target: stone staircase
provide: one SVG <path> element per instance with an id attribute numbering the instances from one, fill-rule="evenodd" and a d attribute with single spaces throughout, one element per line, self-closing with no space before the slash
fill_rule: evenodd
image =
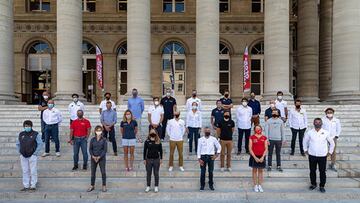
<path id="1" fill-rule="evenodd" d="M 199 167 L 196 156 L 188 154 L 188 144 L 184 144 L 184 164 L 185 172 L 179 172 L 176 159 L 173 173 L 167 171 L 169 148 L 168 142 L 163 142 L 164 152 L 164 160 L 160 172 L 160 193 L 144 194 L 145 178 L 145 170 L 142 159 L 142 152 L 143 144 L 137 143 L 134 167 L 134 171 L 128 172 L 124 171 L 123 153 L 119 143 L 119 157 L 113 156 L 111 146 L 107 158 L 107 177 L 108 193 L 103 193 L 99 191 L 101 185 L 100 174 L 97 174 L 96 190 L 91 193 L 85 192 L 90 183 L 90 171 L 82 171 L 72 172 L 72 147 L 67 143 L 68 135 L 69 115 L 65 106 L 57 106 L 63 112 L 64 120 L 60 128 L 61 152 L 62 156 L 58 158 L 54 156 L 39 158 L 38 167 L 39 182 L 38 189 L 35 193 L 22 193 L 18 191 L 22 187 L 21 180 L 22 175 L 18 155 L 15 148 L 15 144 L 18 134 L 22 129 L 22 122 L 27 119 L 33 120 L 35 130 L 40 130 L 39 113 L 36 106 L 22 105 L 14 105 L 8 106 L 0 105 L 0 202 L 7 202 L 11 201 L 20 202 L 24 201 L 28 202 L 51 201 L 59 202 L 70 201 L 92 202 L 99 201 L 155 202 L 164 202 L 168 201 L 179 202 L 217 202 L 221 201 L 234 202 L 258 202 L 263 201 L 270 202 L 325 201 L 360 202 L 360 113 L 360 105 L 331 105 L 336 110 L 335 115 L 341 119 L 343 130 L 338 143 L 338 172 L 327 171 L 327 194 L 322 194 L 317 191 L 308 191 L 309 177 L 308 162 L 307 158 L 301 156 L 297 147 L 295 156 L 289 156 L 291 133 L 287 127 L 286 132 L 287 143 L 282 149 L 282 164 L 284 172 L 265 172 L 264 193 L 256 193 L 252 192 L 251 170 L 248 166 L 248 155 L 236 156 L 236 150 L 237 136 L 234 136 L 234 146 L 232 166 L 233 172 L 219 172 L 219 160 L 216 161 L 214 174 L 216 191 L 198 192 L 199 186 Z M 310 126 L 314 118 L 324 116 L 323 110 L 328 106 L 322 105 L 306 105 Z M 85 116 L 91 121 L 93 127 L 99 123 L 98 106 L 86 106 Z M 211 106 L 204 106 L 203 120 L 204 126 L 209 125 Z M 145 136 L 147 127 L 146 115 L 144 112 L 143 119 L 142 135 Z M 120 121 L 126 106 L 118 106 L 118 117 Z M 119 125 L 116 127 L 117 142 L 121 143 L 119 132 Z M 182 119 L 185 117 L 184 106 L 180 106 Z M 51 148 L 52 155 L 54 155 L 54 147 L 52 143 Z M 80 165 L 82 159 L 80 154 Z"/>

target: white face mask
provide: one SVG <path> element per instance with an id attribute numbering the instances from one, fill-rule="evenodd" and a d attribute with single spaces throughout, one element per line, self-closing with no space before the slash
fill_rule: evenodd
<path id="1" fill-rule="evenodd" d="M 282 100 L 283 96 L 277 96 L 278 100 Z"/>
<path id="2" fill-rule="evenodd" d="M 43 97 L 44 99 L 48 99 L 49 97 L 45 95 Z"/>
<path id="3" fill-rule="evenodd" d="M 247 102 L 245 101 L 241 103 L 243 104 L 242 105 L 245 107 L 247 106 Z"/>
<path id="4" fill-rule="evenodd" d="M 154 104 L 155 105 L 157 105 L 155 106 L 159 105 L 159 101 L 155 101 Z"/>
<path id="5" fill-rule="evenodd" d="M 167 97 L 170 97 L 171 95 L 170 91 L 169 93 L 168 91 L 166 94 Z"/>
<path id="6" fill-rule="evenodd" d="M 94 133 L 98 136 L 102 134 L 102 131 L 97 131 Z"/>
<path id="7" fill-rule="evenodd" d="M 127 120 L 128 119 L 131 119 L 133 117 L 130 115 L 126 115 Z"/>
<path id="8" fill-rule="evenodd" d="M 328 119 L 329 118 L 333 118 L 333 114 L 327 114 Z"/>
<path id="9" fill-rule="evenodd" d="M 192 106 L 192 109 L 195 110 L 197 109 L 197 106 Z"/>
<path id="10" fill-rule="evenodd" d="M 270 104 L 270 106 L 271 108 L 275 108 L 275 104 L 271 103 L 273 104 Z"/>
<path id="11" fill-rule="evenodd" d="M 78 98 L 73 98 L 73 101 L 76 102 L 78 101 Z"/>

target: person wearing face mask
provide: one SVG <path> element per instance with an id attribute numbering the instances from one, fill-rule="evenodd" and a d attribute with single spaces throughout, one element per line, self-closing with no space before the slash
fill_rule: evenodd
<path id="1" fill-rule="evenodd" d="M 326 193 L 325 187 L 326 181 L 326 165 L 327 157 L 334 152 L 335 144 L 333 139 L 328 131 L 322 128 L 322 122 L 321 118 L 315 118 L 313 123 L 314 129 L 309 130 L 305 135 L 303 142 L 304 150 L 305 153 L 308 154 L 310 174 L 311 187 L 310 185 L 309 190 L 314 190 L 317 186 L 316 177 L 316 173 L 317 167 L 319 168 L 320 182 L 320 193 Z"/>
<path id="2" fill-rule="evenodd" d="M 147 186 L 145 190 L 146 193 L 150 191 L 151 182 L 151 178 L 152 172 L 154 173 L 155 181 L 155 186 L 154 191 L 156 194 L 159 190 L 159 172 L 160 166 L 162 163 L 163 155 L 163 151 L 161 142 L 159 137 L 157 133 L 154 129 L 151 129 L 148 137 L 144 144 L 143 157 L 147 175 L 146 178 Z"/>
<path id="3" fill-rule="evenodd" d="M 201 110 L 201 98 L 200 100 L 197 96 L 197 92 L 198 91 L 194 90 L 192 92 L 192 98 L 191 96 L 188 100 L 187 98 L 186 104 L 186 108 L 189 113 L 192 109 L 192 105 L 195 101 L 197 103 L 198 109 L 200 112 Z"/>
<path id="4" fill-rule="evenodd" d="M 253 112 L 252 108 L 247 105 L 248 104 L 248 100 L 244 97 L 241 101 L 242 105 L 240 105 L 237 109 L 236 113 L 238 132 L 238 136 L 239 136 L 237 145 L 238 149 L 237 155 L 241 155 L 242 145 L 242 140 L 245 133 L 245 147 L 246 153 L 249 153 L 249 139 L 251 132 L 251 122 L 253 114 Z"/>
<path id="5" fill-rule="evenodd" d="M 100 115 L 102 112 L 103 111 L 107 110 L 106 106 L 107 102 L 111 102 L 111 108 L 115 111 L 116 111 L 116 107 L 115 102 L 111 100 L 111 93 L 107 92 L 104 95 L 105 99 L 100 103 L 99 110 Z"/>
<path id="6" fill-rule="evenodd" d="M 78 110 L 77 113 L 77 119 L 72 122 L 70 126 L 70 139 L 69 143 L 74 146 L 73 147 L 74 154 L 73 157 L 74 165 L 72 170 L 74 171 L 78 169 L 79 156 L 79 152 L 80 148 L 83 156 L 83 170 L 87 170 L 88 157 L 87 142 L 89 135 L 90 137 L 91 129 L 91 125 L 89 120 L 83 117 L 84 114 L 82 110 Z"/>
<path id="7" fill-rule="evenodd" d="M 176 147 L 178 153 L 179 159 L 179 167 L 180 171 L 184 172 L 183 161 L 183 142 L 184 142 L 183 138 L 185 134 L 186 130 L 185 128 L 185 124 L 184 120 L 180 119 L 180 112 L 175 110 L 174 114 L 174 118 L 168 121 L 168 126 L 167 124 L 166 132 L 168 135 L 170 139 L 169 143 L 170 147 L 169 164 L 169 171 L 170 173 L 173 169 L 174 152 Z"/>
<path id="8" fill-rule="evenodd" d="M 44 91 L 42 94 L 42 99 L 40 99 L 40 102 L 38 106 L 38 111 L 42 112 L 40 113 L 41 127 L 41 136 L 42 136 L 41 138 L 44 143 L 45 141 L 45 123 L 43 119 L 43 113 L 48 107 L 48 102 L 50 98 L 49 93 L 50 92 Z"/>
<path id="9" fill-rule="evenodd" d="M 288 120 L 290 128 L 292 133 L 291 146 L 291 151 L 290 155 L 294 155 L 296 140 L 297 134 L 299 135 L 299 139 L 300 151 L 303 157 L 304 156 L 305 156 L 303 148 L 303 139 L 307 126 L 307 114 L 305 110 L 306 109 L 301 108 L 301 100 L 297 99 L 294 103 L 295 105 L 295 109 L 291 110 L 289 114 L 289 120 Z"/>
<path id="10" fill-rule="evenodd" d="M 175 118 L 174 117 L 174 113 L 176 110 L 177 106 L 176 99 L 173 97 L 171 95 L 172 90 L 169 88 L 168 88 L 164 97 L 161 99 L 160 104 L 163 106 L 164 110 L 164 118 L 162 122 L 162 133 L 160 136 L 161 139 L 164 140 L 166 133 L 167 122 L 171 119 Z"/>
<path id="11" fill-rule="evenodd" d="M 59 130 L 59 125 L 62 121 L 62 115 L 60 111 L 56 108 L 55 109 L 55 104 L 53 100 L 49 100 L 48 103 L 48 109 L 46 109 L 43 113 L 43 119 L 45 123 L 45 153 L 41 157 L 45 157 L 50 155 L 50 138 L 51 136 L 54 140 L 55 144 L 56 157 L 60 157 L 60 151 Z"/>
<path id="12" fill-rule="evenodd" d="M 122 144 L 124 152 L 124 156 L 125 168 L 126 171 L 132 171 L 133 169 L 134 156 L 134 152 L 136 144 L 136 140 L 137 140 L 136 136 L 138 132 L 138 125 L 131 111 L 127 109 L 124 113 L 123 118 L 120 125 L 120 131 L 122 135 Z M 128 155 L 130 151 L 130 163 L 129 165 L 128 158 L 129 160 Z"/>
<path id="13" fill-rule="evenodd" d="M 16 145 L 17 151 L 20 155 L 20 161 L 22 169 L 23 175 L 22 179 L 23 185 L 22 192 L 28 191 L 35 191 L 36 187 L 38 174 L 37 173 L 37 159 L 43 144 L 41 137 L 38 132 L 37 132 L 32 129 L 33 125 L 32 121 L 26 119 L 23 123 L 24 130 L 20 133 L 16 141 Z"/>
<path id="14" fill-rule="evenodd" d="M 283 172 L 283 170 L 281 167 L 281 148 L 283 143 L 285 143 L 284 123 L 279 117 L 279 113 L 275 108 L 272 113 L 272 117 L 268 120 L 266 121 L 265 128 L 265 135 L 268 137 L 269 141 L 268 162 L 268 171 L 272 171 L 272 156 L 274 148 L 276 149 L 276 155 L 277 169 L 279 172 Z"/>
<path id="15" fill-rule="evenodd" d="M 233 103 L 228 90 L 225 90 L 224 93 L 223 97 L 220 100 L 222 104 L 222 106 L 224 109 L 225 110 L 229 111 L 231 117 L 231 110 L 233 107 Z"/>
<path id="16" fill-rule="evenodd" d="M 204 191 L 205 183 L 205 179 L 206 169 L 208 166 L 209 180 L 209 186 L 210 190 L 214 191 L 215 190 L 214 186 L 213 175 L 214 166 L 214 162 L 218 156 L 221 152 L 221 146 L 217 139 L 215 137 L 211 136 L 211 133 L 210 128 L 206 127 L 204 129 L 204 136 L 199 139 L 198 147 L 197 156 L 201 171 L 200 180 L 200 191 Z"/>
<path id="17" fill-rule="evenodd" d="M 275 101 L 276 100 L 271 100 L 270 102 L 270 106 L 269 108 L 265 110 L 265 122 L 272 117 L 272 113 L 275 109 L 277 111 L 279 116 L 281 115 L 281 114 L 280 110 L 276 108 Z"/>
<path id="18" fill-rule="evenodd" d="M 202 117 L 201 113 L 198 109 L 198 104 L 195 102 L 193 102 L 192 105 L 192 110 L 186 114 L 186 124 L 188 136 L 189 146 L 189 151 L 190 155 L 192 153 L 193 145 L 193 140 L 195 143 L 195 154 L 197 151 L 198 140 L 200 136 L 200 132 L 202 125 Z"/>
<path id="19" fill-rule="evenodd" d="M 334 116 L 334 109 L 330 108 L 327 108 L 325 111 L 326 117 L 325 115 L 322 119 L 323 124 L 322 128 L 330 132 L 330 137 L 334 140 L 335 148 L 334 146 L 334 151 L 331 156 L 331 162 L 329 165 L 329 169 L 330 169 L 336 172 L 337 171 L 335 163 L 336 161 L 336 149 L 337 141 L 340 135 L 341 131 L 341 124 L 339 119 L 335 117 Z"/>
<path id="20" fill-rule="evenodd" d="M 223 107 L 222 106 L 222 102 L 219 100 L 217 100 L 216 104 L 216 108 L 213 109 L 211 115 L 211 124 L 214 130 L 218 129 L 217 128 L 217 126 L 221 121 L 222 123 L 222 121 L 224 117 L 224 111 L 225 111 Z"/>
<path id="21" fill-rule="evenodd" d="M 153 105 L 149 107 L 148 112 L 148 120 L 150 124 L 149 127 L 149 132 L 151 129 L 155 129 L 156 130 L 158 135 L 160 136 L 162 133 L 162 122 L 164 118 L 164 110 L 163 106 L 161 106 L 159 101 L 159 97 L 154 97 L 153 100 Z M 161 138 L 163 142 L 164 139 Z"/>
<path id="22" fill-rule="evenodd" d="M 251 92 L 250 97 L 250 99 L 248 103 L 248 106 L 252 108 L 253 112 L 252 120 L 252 124 L 257 125 L 259 125 L 260 121 L 261 105 L 259 101 L 255 99 L 255 95 L 256 96 L 254 92 Z"/>
<path id="23" fill-rule="evenodd" d="M 70 114 L 70 126 L 72 122 L 78 118 L 77 113 L 78 110 L 80 110 L 84 111 L 85 109 L 84 104 L 80 101 L 79 100 L 79 95 L 74 93 L 73 95 L 72 93 L 72 96 L 73 102 L 70 103 L 68 107 L 68 110 Z"/>
<path id="24" fill-rule="evenodd" d="M 90 140 L 89 148 L 89 152 L 91 157 L 91 184 L 87 192 L 91 192 L 95 189 L 96 171 L 98 165 L 100 168 L 101 173 L 102 177 L 102 192 L 106 192 L 107 191 L 106 186 L 106 163 L 107 143 L 106 138 L 102 136 L 103 129 L 100 125 L 96 126 L 94 132 L 95 132 L 95 136 Z"/>
<path id="25" fill-rule="evenodd" d="M 217 125 L 217 135 L 220 139 L 221 149 L 220 162 L 221 160 L 221 172 L 224 172 L 225 160 L 225 152 L 226 154 L 227 169 L 230 173 L 232 171 L 231 166 L 231 156 L 233 145 L 232 138 L 234 130 L 235 125 L 234 121 L 230 118 L 230 112 L 226 110 L 224 113 L 224 117 L 221 122 L 220 121 Z"/>
<path id="26" fill-rule="evenodd" d="M 106 110 L 101 113 L 100 121 L 103 127 L 103 135 L 104 137 L 110 139 L 108 140 L 112 143 L 113 153 L 114 151 L 114 156 L 117 156 L 117 144 L 115 136 L 115 126 L 117 122 L 117 113 L 116 111 L 112 109 L 112 104 L 109 100 L 106 104 Z"/>
<path id="27" fill-rule="evenodd" d="M 141 137 L 141 121 L 142 115 L 145 109 L 144 105 L 144 101 L 138 94 L 138 90 L 134 88 L 132 91 L 132 97 L 131 97 L 128 99 L 127 108 L 132 112 L 133 116 L 137 123 L 138 131 Z M 138 140 L 141 141 L 141 140 L 142 139 Z"/>
<path id="28" fill-rule="evenodd" d="M 280 110 L 280 116 L 283 121 L 286 122 L 288 118 L 288 114 L 287 103 L 284 99 L 283 101 L 283 93 L 282 91 L 278 91 L 277 94 L 277 99 L 275 100 L 275 104 L 276 108 Z"/>
<path id="29" fill-rule="evenodd" d="M 258 125 L 254 127 L 254 129 L 255 134 L 251 136 L 250 137 L 249 148 L 250 152 L 249 167 L 253 168 L 252 169 L 252 176 L 254 187 L 254 191 L 257 192 L 264 192 L 264 191 L 261 185 L 263 182 L 263 169 L 265 168 L 266 164 L 266 154 L 268 150 L 268 144 L 267 137 L 263 135 L 262 128 L 260 125 Z"/>

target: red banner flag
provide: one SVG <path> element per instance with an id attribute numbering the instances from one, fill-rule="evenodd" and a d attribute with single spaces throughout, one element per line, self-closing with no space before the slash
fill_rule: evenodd
<path id="1" fill-rule="evenodd" d="M 243 57 L 244 69 L 243 86 L 243 91 L 245 92 L 249 92 L 251 89 L 250 71 L 249 61 L 248 48 L 247 46 L 246 46 Z"/>
<path id="2" fill-rule="evenodd" d="M 98 47 L 97 45 L 96 47 L 96 75 L 98 82 L 100 88 L 103 89 L 103 69 L 102 54 L 99 48 Z"/>

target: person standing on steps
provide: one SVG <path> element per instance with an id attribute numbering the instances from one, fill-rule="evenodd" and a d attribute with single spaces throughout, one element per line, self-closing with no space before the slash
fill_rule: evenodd
<path id="1" fill-rule="evenodd" d="M 329 169 L 333 170 L 333 171 L 337 172 L 336 165 L 335 166 L 336 160 L 336 151 L 337 141 L 340 135 L 341 131 L 341 124 L 339 119 L 335 117 L 334 118 L 334 114 L 335 110 L 331 108 L 327 108 L 325 111 L 326 117 L 325 115 L 322 119 L 323 125 L 323 129 L 329 131 L 331 137 L 334 141 L 335 147 L 334 146 L 334 151 L 331 156 L 331 162 L 329 165 Z"/>
<path id="2" fill-rule="evenodd" d="M 147 175 L 146 178 L 147 186 L 145 190 L 146 194 L 150 191 L 151 181 L 151 176 L 153 172 L 154 174 L 155 180 L 155 184 L 154 191 L 155 193 L 159 192 L 159 172 L 160 166 L 162 163 L 163 155 L 163 151 L 161 141 L 158 135 L 156 130 L 152 129 L 151 129 L 148 137 L 144 144 L 143 157 Z"/>
<path id="3" fill-rule="evenodd" d="M 200 111 L 198 109 L 198 103 L 194 102 L 193 102 L 191 111 L 187 112 L 186 123 L 187 131 L 188 135 L 189 147 L 189 151 L 190 155 L 192 153 L 193 145 L 193 140 L 195 144 L 195 153 L 197 153 L 198 145 L 198 140 L 200 136 L 200 132 L 202 125 L 202 115 Z"/>
<path id="4" fill-rule="evenodd" d="M 74 120 L 78 119 L 77 111 L 80 110 L 85 111 L 85 107 L 83 103 L 80 101 L 79 100 L 79 95 L 75 93 L 72 95 L 73 102 L 70 103 L 68 107 L 68 110 L 70 114 L 70 126 Z"/>
<path id="5" fill-rule="evenodd" d="M 221 160 L 221 172 L 225 172 L 225 153 L 226 155 L 227 169 L 230 173 L 232 171 L 231 166 L 231 156 L 233 147 L 233 143 L 232 138 L 235 126 L 235 122 L 230 118 L 230 112 L 226 109 L 224 113 L 224 119 L 223 117 L 222 121 L 217 124 L 217 135 L 220 139 L 221 149 L 220 162 Z"/>
<path id="6" fill-rule="evenodd" d="M 304 150 L 305 153 L 308 154 L 310 174 L 311 187 L 310 185 L 309 190 L 314 190 L 317 186 L 316 177 L 316 173 L 317 167 L 319 168 L 320 182 L 320 193 L 326 193 L 325 187 L 326 181 L 326 167 L 327 157 L 331 155 L 334 151 L 335 145 L 334 141 L 329 132 L 322 128 L 322 122 L 321 118 L 315 118 L 313 123 L 314 129 L 309 130 L 305 135 L 303 142 Z"/>
<path id="7" fill-rule="evenodd" d="M 102 192 L 106 192 L 107 191 L 106 186 L 106 160 L 107 146 L 107 142 L 105 137 L 103 137 L 103 129 L 100 125 L 96 126 L 94 132 L 95 132 L 95 136 L 91 139 L 89 146 L 89 151 L 91 158 L 91 185 L 87 191 L 87 192 L 91 192 L 95 189 L 96 171 L 98 165 L 100 168 L 101 173 L 102 177 Z"/>
<path id="8" fill-rule="evenodd" d="M 253 112 L 252 108 L 248 106 L 248 100 L 244 97 L 241 101 L 242 105 L 240 105 L 237 109 L 236 113 L 238 132 L 238 142 L 237 146 L 238 150 L 237 155 L 241 155 L 242 145 L 242 140 L 245 133 L 245 147 L 246 153 L 250 154 L 249 153 L 249 139 L 251 132 L 251 122 L 253 114 L 252 112 Z"/>
<path id="9" fill-rule="evenodd" d="M 149 107 L 148 112 L 149 132 L 151 129 L 155 129 L 156 130 L 158 135 L 161 136 L 162 132 L 162 122 L 164 118 L 164 109 L 162 105 L 160 105 L 159 98 L 160 97 L 154 97 L 153 100 L 153 105 Z M 163 140 L 161 137 L 160 138 L 163 142 Z"/>
<path id="10" fill-rule="evenodd" d="M 173 97 L 171 95 L 172 90 L 169 88 L 167 88 L 165 96 L 161 99 L 160 103 L 163 107 L 164 111 L 164 118 L 162 122 L 162 133 L 160 137 L 163 141 L 165 139 L 167 124 L 168 121 L 174 118 L 174 113 L 177 109 L 176 110 L 177 106 L 176 99 Z"/>
<path id="11" fill-rule="evenodd" d="M 231 98 L 230 99 L 230 94 L 228 90 L 225 90 L 224 93 L 223 97 L 220 99 L 222 106 L 223 109 L 229 111 L 230 115 L 231 118 L 231 110 L 233 107 L 233 102 Z"/>
<path id="12" fill-rule="evenodd" d="M 213 129 L 216 131 L 217 127 L 218 124 L 223 120 L 224 116 L 224 111 L 225 111 L 223 107 L 222 108 L 222 104 L 221 100 L 217 100 L 216 103 L 216 108 L 213 109 L 211 113 L 211 119 L 210 121 Z"/>
<path id="13" fill-rule="evenodd" d="M 51 136 L 54 139 L 56 156 L 60 158 L 60 151 L 59 130 L 59 125 L 62 121 L 62 116 L 60 111 L 56 108 L 55 109 L 55 104 L 53 100 L 49 100 L 48 103 L 48 109 L 44 110 L 43 115 L 43 119 L 45 123 L 45 153 L 41 157 L 45 157 L 50 155 L 50 140 Z"/>
<path id="14" fill-rule="evenodd" d="M 48 107 L 48 102 L 50 98 L 50 96 L 48 92 L 46 91 L 45 90 L 42 94 L 42 100 L 41 98 L 40 102 L 38 106 L 38 111 L 40 111 L 41 128 L 41 138 L 44 143 L 45 141 L 45 125 L 46 125 L 43 119 L 43 113 Z"/>
<path id="15" fill-rule="evenodd" d="M 255 98 L 256 96 L 254 92 L 251 92 L 250 97 L 250 99 L 248 103 L 248 106 L 252 108 L 253 112 L 252 121 L 251 121 L 254 126 L 259 125 L 260 123 L 261 106 L 260 102 Z"/>
<path id="16" fill-rule="evenodd" d="M 38 178 L 37 167 L 37 162 L 40 151 L 42 149 L 43 143 L 41 139 L 41 135 L 37 132 L 32 129 L 33 125 L 32 121 L 26 119 L 23 123 L 24 130 L 20 133 L 16 142 L 16 146 L 17 150 L 20 155 L 20 161 L 22 169 L 23 175 L 22 179 L 23 185 L 23 189 L 19 190 L 22 192 L 28 191 L 35 191 L 37 183 Z"/>
<path id="17" fill-rule="evenodd" d="M 102 112 L 103 111 L 107 110 L 107 103 L 110 102 L 111 102 L 111 109 L 113 109 L 116 113 L 116 107 L 115 102 L 111 100 L 111 93 L 107 92 L 104 95 L 105 99 L 100 103 L 99 110 L 100 115 Z"/>
<path id="18" fill-rule="evenodd" d="M 139 142 L 142 142 L 141 126 L 142 124 L 141 119 L 145 108 L 144 107 L 144 100 L 138 95 L 138 91 L 135 87 L 132 91 L 132 98 L 131 96 L 128 100 L 127 107 L 131 112 L 137 124 L 139 134 L 138 139 L 139 137 Z"/>
<path id="19" fill-rule="evenodd" d="M 125 168 L 126 171 L 133 171 L 134 154 L 137 138 L 136 138 L 138 131 L 138 126 L 136 121 L 131 111 L 127 109 L 124 113 L 123 118 L 120 125 L 120 131 L 122 135 L 122 144 L 124 152 L 124 156 Z M 130 152 L 130 165 L 129 163 L 129 159 L 128 155 Z"/>
<path id="20" fill-rule="evenodd" d="M 249 147 L 250 153 L 249 165 L 252 169 L 252 176 L 254 187 L 254 191 L 257 192 L 264 192 L 264 191 L 261 185 L 262 185 L 263 181 L 263 169 L 265 168 L 266 164 L 266 155 L 268 148 L 268 142 L 266 136 L 263 135 L 262 128 L 260 125 L 258 125 L 254 127 L 255 134 L 251 136 L 250 137 Z"/>
<path id="21" fill-rule="evenodd" d="M 186 108 L 187 112 L 191 111 L 192 109 L 193 103 L 196 102 L 197 104 L 198 110 L 201 111 L 202 104 L 201 99 L 197 97 L 197 92 L 198 91 L 194 90 L 192 92 L 192 97 L 188 98 L 186 102 Z"/>
<path id="22" fill-rule="evenodd" d="M 288 118 L 288 112 L 287 103 L 283 98 L 283 93 L 282 91 L 278 91 L 277 93 L 277 97 L 275 101 L 275 104 L 276 108 L 280 110 L 280 116 L 284 123 L 286 123 L 286 122 Z"/>
<path id="23" fill-rule="evenodd" d="M 102 111 L 100 121 L 103 127 L 103 136 L 107 139 L 112 143 L 113 153 L 114 151 L 114 156 L 117 156 L 117 144 L 115 136 L 115 125 L 117 122 L 117 113 L 116 111 L 112 109 L 112 105 L 111 101 L 107 101 L 106 106 L 106 110 Z"/>
<path id="24" fill-rule="evenodd" d="M 278 111 L 278 115 L 280 116 L 281 114 L 280 110 L 276 108 L 275 101 L 276 100 L 271 100 L 270 102 L 270 106 L 269 108 L 265 110 L 265 119 L 264 117 L 265 122 L 272 117 L 272 113 L 274 110 Z"/>
<path id="25" fill-rule="evenodd" d="M 302 156 L 306 156 L 305 155 L 303 147 L 303 139 L 307 126 L 307 115 L 306 110 L 301 107 L 301 100 L 297 99 L 294 103 L 295 105 L 295 109 L 291 110 L 289 114 L 289 120 L 288 120 L 290 128 L 292 133 L 291 146 L 291 151 L 290 155 L 294 155 L 295 149 L 297 133 L 299 136 L 299 141 L 300 151 Z"/>

